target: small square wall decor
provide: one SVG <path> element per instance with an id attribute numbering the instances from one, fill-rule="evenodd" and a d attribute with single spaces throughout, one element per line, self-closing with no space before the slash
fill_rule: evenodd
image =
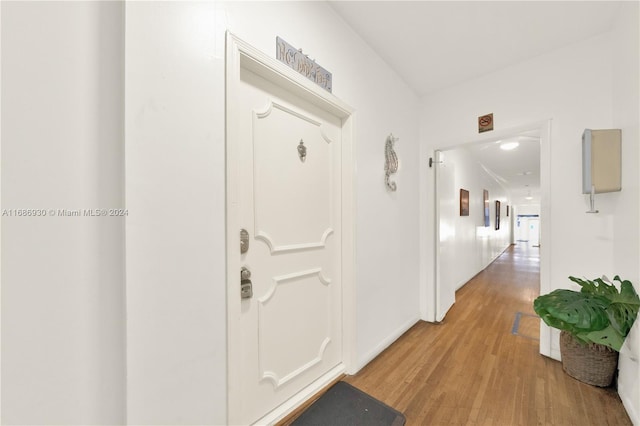
<path id="1" fill-rule="evenodd" d="M 460 216 L 469 216 L 469 191 L 464 189 L 460 189 Z"/>
<path id="2" fill-rule="evenodd" d="M 489 197 L 488 190 L 483 190 L 483 204 L 484 226 L 489 228 L 490 224 L 489 201 Z"/>

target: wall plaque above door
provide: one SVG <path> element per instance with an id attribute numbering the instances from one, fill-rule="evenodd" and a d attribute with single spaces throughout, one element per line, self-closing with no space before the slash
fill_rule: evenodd
<path id="1" fill-rule="evenodd" d="M 276 59 L 277 59 L 326 90 L 332 93 L 332 74 L 315 62 L 302 52 L 302 49 L 297 49 L 289 44 L 280 37 L 276 37 Z"/>

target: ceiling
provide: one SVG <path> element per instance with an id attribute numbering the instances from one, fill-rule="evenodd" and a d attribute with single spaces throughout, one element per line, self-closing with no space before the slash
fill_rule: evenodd
<path id="1" fill-rule="evenodd" d="M 330 5 L 363 40 L 396 71 L 415 92 L 421 96 L 500 69 L 610 30 L 621 3 L 611 1 L 365 1 L 329 1 Z"/>
<path id="2" fill-rule="evenodd" d="M 431 93 L 495 71 L 611 30 L 620 3 L 612 1 L 340 1 L 329 1 L 330 5 L 345 21 L 407 84 L 419 96 L 427 96 Z M 492 172 L 512 194 L 512 203 L 518 203 L 513 199 L 521 197 L 524 204 L 539 201 L 539 136 L 530 134 L 513 135 L 521 144 L 515 151 L 502 151 L 495 142 L 470 148 L 480 163 Z M 534 200 L 523 200 L 530 190 Z"/>
<path id="3" fill-rule="evenodd" d="M 540 154 L 540 134 L 536 132 L 525 132 L 488 143 L 466 145 L 456 149 L 463 149 L 471 153 L 474 158 L 497 180 L 511 193 L 511 204 L 518 205 L 538 204 L 540 197 L 540 168 L 539 164 Z M 511 142 L 518 142 L 517 148 L 509 151 L 502 150 L 499 146 Z"/>

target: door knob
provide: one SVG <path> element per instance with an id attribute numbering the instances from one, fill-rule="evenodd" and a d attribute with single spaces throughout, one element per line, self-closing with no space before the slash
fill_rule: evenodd
<path id="1" fill-rule="evenodd" d="M 246 267 L 242 267 L 241 270 L 241 279 L 244 280 L 246 279 L 247 280 L 251 278 L 251 271 L 247 268 Z"/>
<path id="2" fill-rule="evenodd" d="M 251 275 L 251 271 L 245 267 L 241 267 L 241 299 L 251 298 L 253 294 L 252 287 L 252 283 L 250 279 Z"/>

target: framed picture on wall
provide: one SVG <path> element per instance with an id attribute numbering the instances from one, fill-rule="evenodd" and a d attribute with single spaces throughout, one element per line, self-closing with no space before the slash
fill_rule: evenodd
<path id="1" fill-rule="evenodd" d="M 496 200 L 495 203 L 495 230 L 499 230 L 500 228 L 500 211 L 501 205 L 500 201 Z"/>
<path id="2" fill-rule="evenodd" d="M 469 191 L 464 189 L 460 189 L 460 216 L 469 216 Z"/>
<path id="3" fill-rule="evenodd" d="M 489 201 L 489 197 L 488 190 L 483 190 L 483 206 L 484 222 L 484 226 L 489 228 L 490 224 Z"/>

